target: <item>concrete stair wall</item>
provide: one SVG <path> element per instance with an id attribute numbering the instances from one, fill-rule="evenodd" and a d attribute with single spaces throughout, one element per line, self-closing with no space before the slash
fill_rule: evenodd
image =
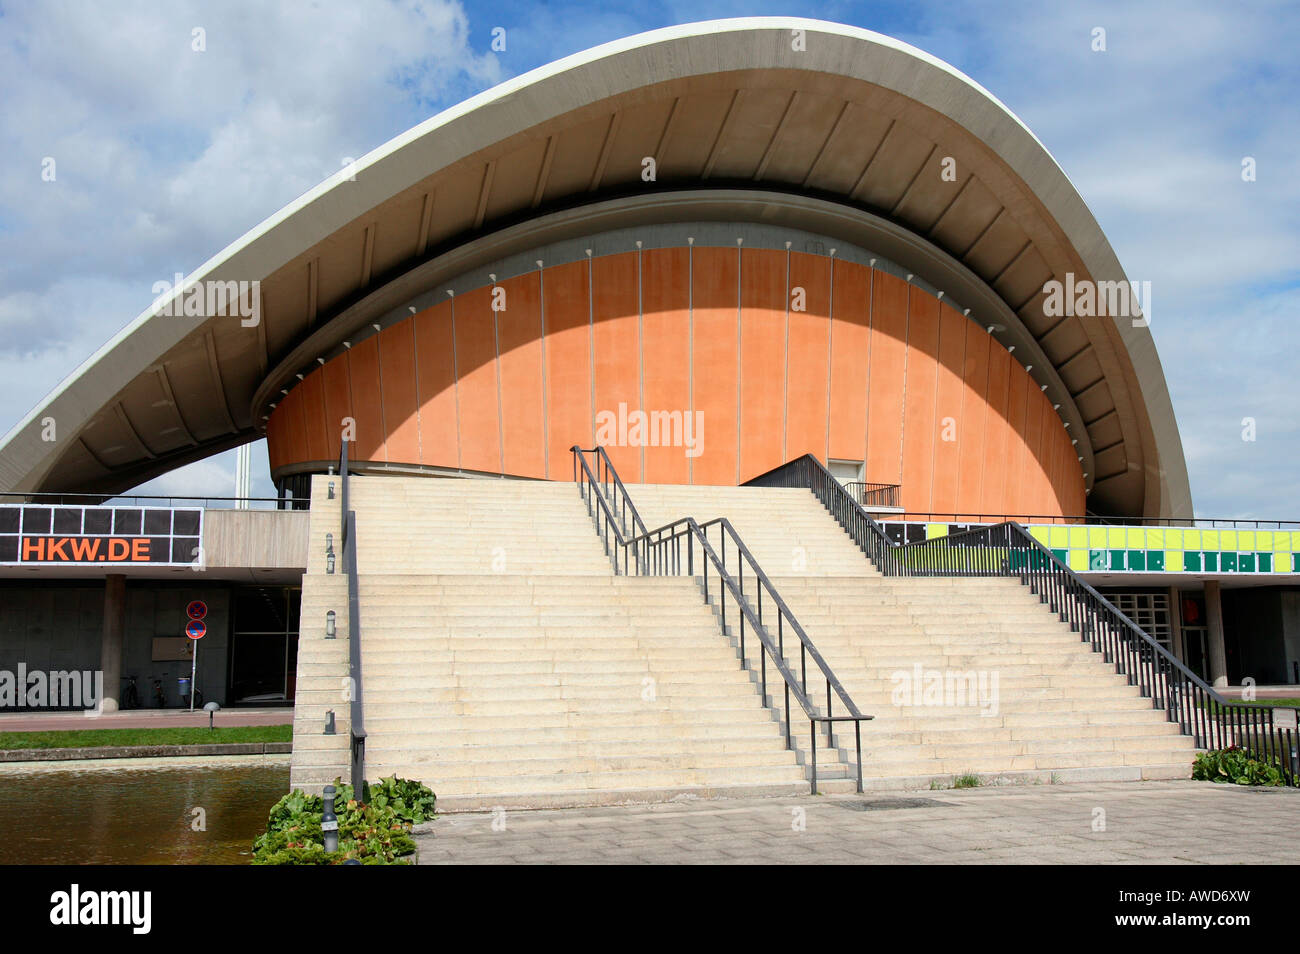
<path id="1" fill-rule="evenodd" d="M 865 784 L 877 788 L 921 787 L 967 773 L 1046 780 L 1188 777 L 1194 746 L 1120 675 L 1016 580 L 980 578 L 885 578 L 878 573 L 819 502 L 805 489 L 628 486 L 644 521 L 652 528 L 689 513 L 702 523 L 719 515 L 729 518 L 859 709 L 875 719 L 862 724 Z M 854 758 L 852 723 L 837 726 L 838 778 Z M 954 683 L 952 692 L 915 696 L 916 666 L 923 687 L 938 676 L 975 681 Z M 825 685 L 809 662 L 809 693 L 820 706 L 825 703 Z M 797 640 L 786 638 L 786 657 L 792 669 L 800 671 Z M 996 683 L 996 706 L 979 705 L 979 679 L 990 692 Z M 778 702 L 779 676 L 769 673 L 769 694 Z M 775 621 L 774 608 L 768 604 L 763 619 Z M 746 656 L 757 667 L 757 653 L 752 647 Z"/>
<path id="2" fill-rule="evenodd" d="M 809 725 L 792 706 L 793 751 L 786 748 L 782 680 L 769 665 L 766 698 L 760 699 L 757 639 L 747 631 L 742 670 L 740 615 L 712 578 L 709 605 L 701 598 L 699 577 L 616 577 L 576 487 L 569 483 L 375 476 L 351 480 L 353 506 L 358 513 L 368 778 L 395 773 L 430 783 L 446 810 L 507 806 L 561 806 L 698 795 L 808 792 Z M 1016 580 L 894 578 L 882 577 L 811 494 L 805 490 L 629 485 L 630 494 L 650 529 L 690 514 L 702 523 L 726 515 L 862 711 L 876 718 L 862 725 L 863 763 L 868 788 L 914 788 L 968 773 L 1033 780 L 1180 777 L 1189 774 L 1193 745 Z M 338 534 L 339 499 L 328 500 L 326 477 L 313 483 L 310 563 L 304 580 L 292 784 L 313 791 L 348 771 L 346 576 L 325 574 L 326 533 Z M 854 771 L 852 724 L 818 732 L 819 780 L 822 791 L 852 790 Z M 936 674 L 998 680 L 996 700 L 926 698 L 924 681 Z M 826 686 L 809 659 L 808 695 L 824 708 Z M 918 666 L 923 683 L 921 699 L 899 697 Z M 785 632 L 786 662 L 801 672 L 798 641 Z M 326 610 L 336 611 L 338 639 L 322 639 Z M 776 609 L 768 600 L 760 609 L 775 637 Z M 337 735 L 321 734 L 328 710 L 335 713 Z"/>
<path id="3" fill-rule="evenodd" d="M 424 781 L 438 793 L 442 811 L 508 806 L 561 806 L 719 794 L 796 794 L 810 790 L 805 773 L 722 632 L 693 579 L 616 577 L 576 487 L 570 483 L 379 477 L 352 478 L 351 491 L 358 527 L 367 779 L 394 774 Z M 346 576 L 324 573 L 325 533 L 337 533 L 339 501 L 326 499 L 324 478 L 313 483 L 312 552 L 304 587 L 292 785 L 313 791 L 347 772 L 347 707 L 340 692 L 347 669 Z M 339 638 L 321 639 L 326 608 L 339 615 Z M 336 713 L 338 736 L 320 734 L 328 708 Z"/>

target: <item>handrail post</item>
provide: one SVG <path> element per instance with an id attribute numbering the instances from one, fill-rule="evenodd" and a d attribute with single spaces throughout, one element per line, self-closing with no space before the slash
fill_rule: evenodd
<path id="1" fill-rule="evenodd" d="M 816 722 L 814 719 L 810 719 L 811 751 L 811 794 L 818 794 L 817 755 Z"/>

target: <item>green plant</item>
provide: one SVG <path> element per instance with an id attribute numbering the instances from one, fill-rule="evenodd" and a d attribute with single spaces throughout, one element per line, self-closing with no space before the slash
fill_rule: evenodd
<path id="1" fill-rule="evenodd" d="M 351 787 L 336 779 L 335 810 L 339 827 L 339 850 L 333 853 L 325 852 L 321 825 L 324 803 L 322 797 L 295 790 L 282 797 L 269 811 L 267 831 L 253 842 L 253 863 L 260 865 L 317 865 L 340 864 L 350 859 L 366 864 L 406 864 L 416 845 L 409 833 L 412 825 L 431 817 L 436 798 L 433 792 L 418 782 L 393 777 L 365 787 L 372 800 L 367 804 L 354 800 Z"/>
<path id="2" fill-rule="evenodd" d="M 960 789 L 978 787 L 982 784 L 978 775 L 969 773 L 954 777 L 952 785 L 953 789 Z"/>
<path id="3" fill-rule="evenodd" d="M 1193 779 L 1252 786 L 1280 786 L 1286 784 L 1279 765 L 1275 760 L 1265 761 L 1253 757 L 1245 750 L 1237 746 L 1230 746 L 1223 749 L 1204 752 L 1195 757 L 1192 775 Z"/>
<path id="4" fill-rule="evenodd" d="M 403 819 L 413 824 L 419 824 L 434 817 L 436 796 L 428 787 L 417 781 L 402 779 L 393 776 L 380 779 L 378 783 L 368 783 L 370 803 L 381 808 L 390 807 Z"/>

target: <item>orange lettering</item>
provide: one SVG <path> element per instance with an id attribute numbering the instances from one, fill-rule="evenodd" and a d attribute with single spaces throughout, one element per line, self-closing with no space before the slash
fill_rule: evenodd
<path id="1" fill-rule="evenodd" d="M 44 544 L 45 542 L 43 538 L 23 538 L 22 557 L 22 561 L 28 561 L 33 559 L 38 562 L 44 561 Z"/>
<path id="2" fill-rule="evenodd" d="M 149 562 L 149 547 L 150 541 L 146 538 L 138 538 L 132 541 L 131 554 L 132 561 L 137 562 Z"/>
<path id="3" fill-rule="evenodd" d="M 79 538 L 68 541 L 71 552 L 71 560 L 78 562 L 91 562 L 95 560 L 99 549 L 99 540 L 94 538 Z"/>
<path id="4" fill-rule="evenodd" d="M 126 539 L 120 538 L 110 538 L 108 541 L 108 559 L 111 561 L 122 561 L 128 558 L 130 550 L 129 543 Z"/>

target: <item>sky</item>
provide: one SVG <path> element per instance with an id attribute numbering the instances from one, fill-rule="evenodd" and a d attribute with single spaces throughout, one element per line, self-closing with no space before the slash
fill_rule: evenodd
<path id="1" fill-rule="evenodd" d="M 0 432 L 8 431 L 60 381 L 151 303 L 153 283 L 189 271 L 347 163 L 464 98 L 562 56 L 648 29 L 712 18 L 791 14 L 846 23 L 895 36 L 954 65 L 989 90 L 1023 120 L 1056 158 L 1097 218 L 1131 280 L 1152 282 L 1150 320 L 1182 435 L 1198 516 L 1298 519 L 1300 330 L 1295 296 L 1300 286 L 1300 5 L 1268 2 L 972 3 L 960 1 L 882 3 L 677 2 L 613 5 L 580 2 L 464 3 L 396 0 L 76 2 L 0 0 L 0 328 Z M 146 494 L 233 495 L 234 451 L 171 472 L 139 488 Z M 263 440 L 254 449 L 254 493 L 273 495 Z M 495 28 L 505 29 L 505 51 L 491 50 Z M 1105 51 L 1094 50 L 1097 28 L 1105 30 Z"/>

